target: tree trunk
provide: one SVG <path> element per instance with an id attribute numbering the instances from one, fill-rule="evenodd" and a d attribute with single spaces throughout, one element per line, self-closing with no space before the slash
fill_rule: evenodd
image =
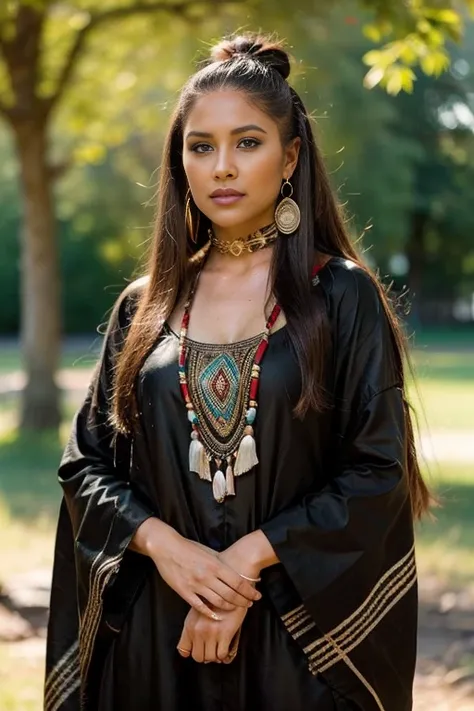
<path id="1" fill-rule="evenodd" d="M 421 211 L 417 211 L 412 214 L 409 238 L 406 248 L 406 252 L 409 262 L 409 270 L 408 283 L 410 291 L 411 309 L 412 319 L 414 319 L 416 326 L 420 324 L 421 317 L 423 293 L 423 267 L 426 256 L 425 249 L 425 238 L 429 217 L 427 213 Z"/>
<path id="2" fill-rule="evenodd" d="M 60 395 L 55 376 L 59 363 L 60 349 L 60 284 L 55 219 L 53 203 L 53 179 L 48 164 L 48 146 L 46 122 L 28 121 L 14 128 L 20 167 L 23 202 L 23 223 L 21 233 L 21 338 L 23 361 L 27 382 L 23 395 L 21 411 L 21 428 L 31 430 L 58 428 L 60 421 Z"/>

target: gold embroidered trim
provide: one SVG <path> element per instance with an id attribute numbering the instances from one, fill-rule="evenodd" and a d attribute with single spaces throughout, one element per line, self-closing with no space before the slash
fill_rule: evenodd
<path id="1" fill-rule="evenodd" d="M 285 624 L 290 632 L 297 628 L 306 622 L 311 619 L 311 615 L 309 614 L 307 610 L 303 610 L 296 615 L 292 618 Z"/>
<path id="2" fill-rule="evenodd" d="M 361 622 L 354 631 L 349 630 L 336 641 L 343 646 L 346 653 L 351 651 L 362 642 L 394 606 L 408 591 L 414 584 L 416 580 L 416 570 L 413 566 L 394 588 L 388 591 L 386 595 L 381 597 L 378 606 L 368 619 Z M 309 657 L 312 667 L 318 672 L 323 672 L 339 661 L 338 656 L 334 657 L 335 653 L 334 648 L 331 648 L 332 642 L 323 647 Z M 392 595 L 400 589 L 399 593 L 394 597 Z"/>
<path id="3" fill-rule="evenodd" d="M 77 640 L 66 652 L 56 664 L 48 675 L 45 682 L 44 699 L 44 707 L 45 711 L 55 711 L 77 687 L 80 682 L 79 674 L 78 650 L 79 646 Z"/>
<path id="4" fill-rule="evenodd" d="M 373 687 L 365 677 L 359 670 L 348 656 L 348 655 L 341 650 L 338 646 L 335 641 L 331 639 L 327 634 L 326 636 L 328 639 L 334 646 L 341 658 L 353 672 L 370 693 L 374 699 L 380 711 L 385 711 L 384 707 L 380 698 Z"/>
<path id="5" fill-rule="evenodd" d="M 107 558 L 99 565 L 98 555 L 91 567 L 91 576 L 92 574 L 92 569 L 97 560 L 96 572 L 93 583 L 92 588 L 89 588 L 89 599 L 80 625 L 79 650 L 81 677 L 83 682 L 86 680 L 92 655 L 95 640 L 100 621 L 103 606 L 102 595 L 111 577 L 118 569 L 118 565 L 123 556 L 123 552 L 113 557 Z"/>
<path id="6" fill-rule="evenodd" d="M 64 691 L 57 699 L 53 706 L 50 707 L 50 711 L 58 711 L 66 700 L 70 697 L 73 692 L 80 687 L 80 682 L 81 684 L 79 673 L 74 681 L 72 678 L 68 686 Z"/>
<path id="7" fill-rule="evenodd" d="M 328 633 L 333 637 L 337 635 L 355 619 L 361 616 L 367 608 L 371 606 L 372 602 L 377 596 L 380 590 L 387 580 L 401 568 L 405 569 L 415 564 L 414 553 L 414 545 L 409 552 L 387 571 L 384 574 L 378 581 L 365 600 L 349 617 L 344 620 L 335 628 Z M 321 638 L 304 648 L 305 653 L 309 654 L 315 648 L 324 642 Z M 398 579 L 399 575 L 394 576 Z"/>
<path id="8" fill-rule="evenodd" d="M 375 690 L 347 655 L 361 643 L 389 612 L 406 594 L 416 582 L 416 564 L 413 545 L 409 552 L 382 575 L 361 605 L 348 617 L 332 630 L 304 647 L 303 650 L 308 658 L 309 669 L 314 674 L 322 673 L 340 661 L 344 661 L 373 697 L 380 711 L 384 711 L 383 705 Z M 317 626 L 303 604 L 285 614 L 281 618 L 289 632 L 295 640 L 301 637 Z"/>
<path id="9" fill-rule="evenodd" d="M 314 621 L 313 621 L 298 631 L 292 634 L 292 635 L 295 640 L 316 626 Z"/>
<path id="10" fill-rule="evenodd" d="M 304 609 L 304 605 L 299 605 L 298 607 L 288 613 L 284 614 L 281 618 L 285 625 L 300 611 Z"/>

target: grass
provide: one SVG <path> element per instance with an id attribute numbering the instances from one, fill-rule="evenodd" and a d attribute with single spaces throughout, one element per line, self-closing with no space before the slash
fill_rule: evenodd
<path id="1" fill-rule="evenodd" d="M 446 584 L 457 586 L 474 583 L 474 557 L 472 553 L 472 543 L 474 539 L 474 465 L 443 465 L 442 467 L 434 468 L 427 479 L 441 500 L 441 506 L 433 511 L 435 521 L 427 519 L 417 525 L 417 555 L 420 575 L 434 575 Z"/>
<path id="2" fill-rule="evenodd" d="M 100 340 L 98 336 L 96 338 L 92 338 L 88 341 L 85 339 L 82 345 L 73 344 L 71 347 L 64 348 L 62 352 L 60 362 L 62 368 L 70 368 L 74 367 L 85 368 L 89 368 L 94 365 L 100 345 Z M 0 375 L 22 370 L 22 361 L 17 345 L 3 345 L 0 349 Z"/>

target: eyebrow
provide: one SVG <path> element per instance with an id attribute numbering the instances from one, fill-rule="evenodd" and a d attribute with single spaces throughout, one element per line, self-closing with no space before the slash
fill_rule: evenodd
<path id="1" fill-rule="evenodd" d="M 231 135 L 235 135 L 249 131 L 258 131 L 265 134 L 267 133 L 264 129 L 257 125 L 253 124 L 249 124 L 241 127 L 236 128 L 231 131 Z M 213 134 L 212 133 L 197 131 L 190 131 L 186 136 L 186 138 L 194 137 L 207 138 L 212 138 Z"/>

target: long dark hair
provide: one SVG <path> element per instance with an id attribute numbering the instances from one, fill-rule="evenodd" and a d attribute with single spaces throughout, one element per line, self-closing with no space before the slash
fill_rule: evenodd
<path id="1" fill-rule="evenodd" d="M 303 102 L 286 80 L 290 73 L 290 60 L 281 43 L 264 36 L 246 34 L 220 42 L 213 50 L 210 58 L 185 84 L 174 112 L 164 149 L 158 193 L 158 206 L 148 270 L 149 278 L 141 296 L 116 368 L 113 401 L 113 425 L 121 432 L 132 433 L 138 413 L 135 385 L 140 368 L 156 342 L 165 322 L 184 293 L 195 269 L 191 257 L 207 243 L 208 218 L 201 213 L 196 243 L 191 239 L 185 218 L 188 185 L 182 161 L 183 128 L 196 99 L 206 93 L 227 88 L 243 92 L 278 123 L 283 146 L 298 135 L 301 141 L 298 163 L 292 177 L 294 197 L 301 210 L 301 225 L 291 239 L 278 240 L 273 254 L 270 275 L 272 292 L 285 313 L 289 337 L 296 353 L 302 374 L 302 392 L 295 410 L 295 416 L 302 417 L 310 407 L 320 411 L 328 405 L 323 387 L 324 355 L 330 346 L 329 326 L 326 319 L 322 293 L 312 297 L 310 275 L 316 253 L 343 257 L 351 260 L 367 271 L 351 242 L 345 227 L 343 214 L 335 199 L 321 155 L 314 139 L 311 122 Z M 416 456 L 412 423 L 408 403 L 405 396 L 406 422 L 408 439 L 407 468 L 414 514 L 418 518 L 429 506 L 429 492 L 421 476 Z M 389 319 L 399 357 L 400 381 L 404 382 L 404 360 L 406 344 L 403 332 L 385 290 L 372 274 Z M 198 215 L 194 213 L 193 221 L 196 225 Z M 320 302 L 315 309 L 314 298 Z"/>

